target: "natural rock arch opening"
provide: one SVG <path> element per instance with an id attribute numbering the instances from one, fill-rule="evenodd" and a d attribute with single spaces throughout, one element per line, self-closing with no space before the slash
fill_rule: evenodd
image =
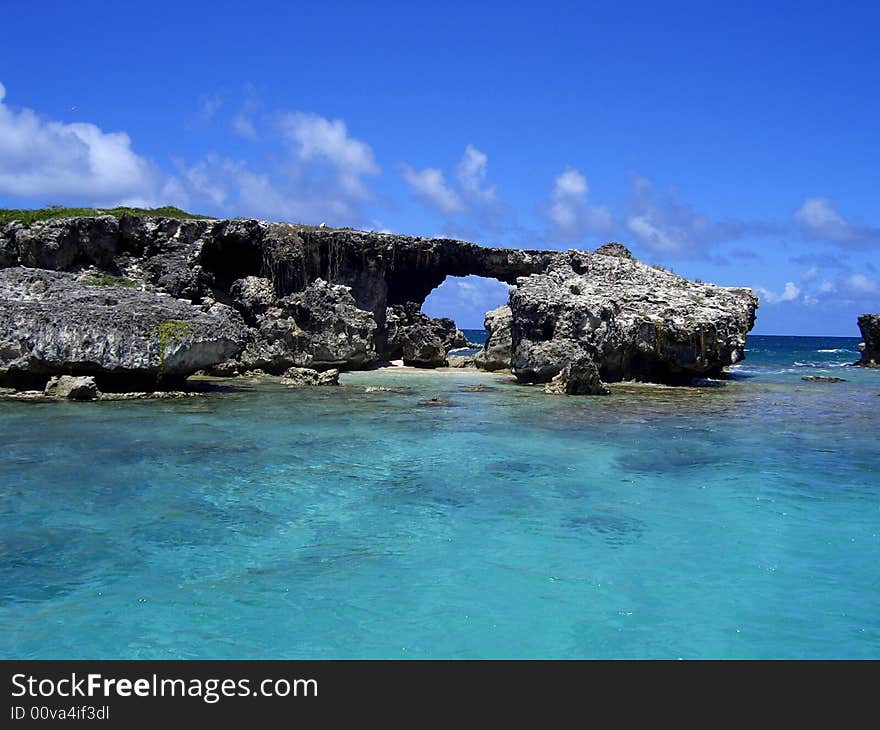
<path id="1" fill-rule="evenodd" d="M 509 294 L 509 284 L 493 278 L 469 275 L 467 276 L 447 276 L 441 284 L 433 289 L 422 304 L 421 311 L 431 318 L 449 317 L 454 321 L 461 330 L 482 330 L 486 313 L 507 303 Z"/>

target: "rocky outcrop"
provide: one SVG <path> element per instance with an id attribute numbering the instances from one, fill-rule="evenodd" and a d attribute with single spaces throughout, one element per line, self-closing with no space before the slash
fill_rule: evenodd
<path id="1" fill-rule="evenodd" d="M 606 395 L 611 392 L 601 381 L 597 365 L 590 359 L 584 358 L 577 361 L 566 364 L 558 374 L 554 376 L 544 388 L 544 392 L 553 394 L 576 395 Z"/>
<path id="2" fill-rule="evenodd" d="M 291 387 L 330 386 L 335 386 L 339 385 L 339 370 L 332 369 L 321 372 L 313 369 L 297 367 L 291 367 L 283 375 L 281 382 Z"/>
<path id="3" fill-rule="evenodd" d="M 279 375 L 289 368 L 362 368 L 397 354 L 410 364 L 434 367 L 445 363 L 449 349 L 468 345 L 451 320 L 432 320 L 419 311 L 422 302 L 447 276 L 486 275 L 514 285 L 508 305 L 486 315 L 491 335 L 477 361 L 485 369 L 511 368 L 521 381 L 548 382 L 568 365 L 591 359 L 604 380 L 636 379 L 678 382 L 713 373 L 742 357 L 745 334 L 753 324 L 757 299 L 748 291 L 696 283 L 639 262 L 620 244 L 607 244 L 594 253 L 486 248 L 460 241 L 270 223 L 254 220 L 182 220 L 159 218 L 98 216 L 0 225 L 0 297 L 0 374 L 4 379 L 35 376 L 45 379 L 52 375 L 94 375 L 103 389 L 102 378 L 181 378 L 200 368 L 223 374 L 259 369 Z"/>
<path id="4" fill-rule="evenodd" d="M 475 356 L 459 355 L 449 355 L 447 355 L 447 366 L 453 368 L 475 368 Z"/>
<path id="5" fill-rule="evenodd" d="M 244 338 L 244 328 L 234 311 L 220 305 L 209 311 L 159 292 L 148 292 L 117 286 L 84 285 L 72 274 L 18 267 L 0 270 L 0 380 L 13 384 L 43 381 L 56 374 L 85 374 L 99 376 L 106 383 L 123 376 L 131 380 L 179 379 L 231 356 L 240 348 Z"/>
<path id="6" fill-rule="evenodd" d="M 860 329 L 863 341 L 860 345 L 861 355 L 861 359 L 855 364 L 867 367 L 880 367 L 880 314 L 863 314 L 858 319 L 858 325 Z"/>
<path id="7" fill-rule="evenodd" d="M 411 302 L 406 304 L 389 307 L 386 313 L 386 340 L 384 350 L 384 359 L 389 360 L 402 359 L 404 364 L 420 367 L 439 367 L 446 364 L 449 351 L 455 348 L 467 347 L 471 344 L 452 319 L 446 318 L 431 318 L 420 311 L 420 304 Z"/>
<path id="8" fill-rule="evenodd" d="M 504 305 L 487 313 L 484 322 L 484 327 L 489 334 L 485 344 L 474 360 L 478 368 L 489 371 L 505 370 L 511 368 L 512 346 L 511 321 L 512 315 L 510 306 Z"/>
<path id="9" fill-rule="evenodd" d="M 44 391 L 45 395 L 53 397 L 84 401 L 100 399 L 101 395 L 93 376 L 53 376 L 46 385 Z"/>
<path id="10" fill-rule="evenodd" d="M 255 278 L 251 278 L 247 288 L 257 296 L 249 297 L 247 316 L 253 317 L 254 324 L 242 353 L 234 360 L 224 364 L 220 371 L 260 369 L 276 375 L 293 366 L 315 368 L 340 367 L 353 368 L 364 367 L 377 361 L 376 340 L 377 324 L 371 313 L 357 307 L 348 286 L 330 284 L 319 278 L 302 291 L 274 300 L 267 296 L 265 286 L 255 284 Z M 244 287 L 239 279 L 235 291 L 243 293 Z"/>
<path id="11" fill-rule="evenodd" d="M 633 379 L 666 383 L 687 383 L 698 377 L 720 373 L 721 369 L 742 359 L 746 334 L 753 327 L 758 300 L 750 290 L 695 283 L 671 272 L 636 261 L 623 246 L 616 244 L 593 253 L 571 251 L 548 267 L 547 272 L 520 279 L 510 295 L 513 372 L 521 382 L 548 382 L 568 364 L 592 359 L 605 382 Z"/>

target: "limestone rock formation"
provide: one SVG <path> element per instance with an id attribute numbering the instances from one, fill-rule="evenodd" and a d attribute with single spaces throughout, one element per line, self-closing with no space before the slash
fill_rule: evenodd
<path id="1" fill-rule="evenodd" d="M 48 396 L 86 401 L 99 399 L 101 394 L 96 385 L 94 377 L 90 376 L 82 376 L 78 377 L 65 375 L 51 377 L 45 387 L 44 392 Z"/>
<path id="2" fill-rule="evenodd" d="M 332 285 L 319 278 L 300 291 L 273 301 L 265 284 L 255 277 L 234 282 L 233 288 L 238 294 L 238 307 L 247 298 L 248 304 L 243 316 L 252 318 L 253 323 L 244 349 L 236 359 L 214 368 L 214 372 L 220 374 L 258 369 L 278 375 L 291 366 L 324 368 L 333 366 L 351 368 L 365 367 L 377 360 L 376 336 L 377 325 L 371 313 L 357 307 L 347 286 Z"/>
<path id="3" fill-rule="evenodd" d="M 548 382 L 569 363 L 592 359 L 605 382 L 630 379 L 669 383 L 688 383 L 694 378 L 718 373 L 721 369 L 742 359 L 746 335 L 753 325 L 758 301 L 752 291 L 692 282 L 671 272 L 636 261 L 620 244 L 594 253 L 569 251 L 564 258 L 550 264 L 546 273 L 521 278 L 511 292 L 512 368 L 519 381 Z"/>
<path id="4" fill-rule="evenodd" d="M 283 373 L 282 382 L 283 384 L 293 387 L 324 386 L 335 386 L 339 385 L 339 370 L 335 369 L 330 369 L 323 372 L 308 368 L 296 367 L 291 367 Z"/>
<path id="5" fill-rule="evenodd" d="M 446 318 L 431 318 L 421 312 L 419 303 L 412 302 L 402 305 L 395 305 L 388 308 L 385 319 L 387 336 L 383 356 L 388 360 L 403 359 L 404 364 L 422 367 L 440 367 L 446 363 L 448 352 L 454 348 L 468 347 L 470 343 L 452 319 Z"/>
<path id="6" fill-rule="evenodd" d="M 558 374 L 553 377 L 549 383 L 544 386 L 544 392 L 554 394 L 577 395 L 606 395 L 611 392 L 601 381 L 598 369 L 593 361 L 588 358 L 583 358 L 577 361 L 566 364 Z"/>
<path id="7" fill-rule="evenodd" d="M 447 355 L 447 366 L 453 368 L 475 368 L 475 356 L 459 355 L 451 355 Z"/>
<path id="8" fill-rule="evenodd" d="M 510 306 L 504 305 L 485 314 L 484 327 L 489 334 L 485 344 L 480 352 L 476 355 L 475 363 L 478 368 L 489 371 L 507 369 L 511 368 L 512 346 L 511 324 L 512 314 Z"/>
<path id="9" fill-rule="evenodd" d="M 230 288 L 230 292 L 236 307 L 250 324 L 256 323 L 260 315 L 265 314 L 267 310 L 276 305 L 277 299 L 273 284 L 267 277 L 248 276 L 233 282 Z"/>
<path id="10" fill-rule="evenodd" d="M 464 346 L 463 336 L 450 320 L 431 320 L 420 312 L 421 303 L 447 276 L 486 275 L 514 285 L 508 306 L 486 316 L 491 335 L 478 360 L 487 370 L 511 367 L 521 381 L 548 382 L 569 364 L 591 358 L 605 381 L 633 378 L 673 383 L 711 374 L 742 357 L 745 336 L 753 322 L 757 298 L 749 291 L 696 283 L 639 262 L 620 244 L 607 244 L 594 253 L 487 248 L 459 241 L 242 220 L 180 220 L 158 217 L 98 216 L 0 225 L 0 374 L 6 379 L 46 378 L 54 374 L 94 375 L 100 387 L 110 375 L 128 379 L 182 377 L 200 368 L 227 374 L 257 369 L 279 374 L 292 366 L 316 368 L 363 368 L 396 352 L 410 363 L 436 367 L 445 361 L 450 348 Z"/>
<path id="11" fill-rule="evenodd" d="M 863 314 L 858 319 L 858 323 L 862 336 L 863 342 L 860 346 L 861 354 L 861 360 L 855 364 L 867 367 L 880 367 L 880 314 Z"/>
<path id="12" fill-rule="evenodd" d="M 102 376 L 105 382 L 121 375 L 154 382 L 157 377 L 183 377 L 231 356 L 240 348 L 244 337 L 244 328 L 231 312 L 208 313 L 188 302 L 175 299 L 166 294 L 115 286 L 83 285 L 71 274 L 20 267 L 0 269 L 0 379 L 13 383 L 32 383 L 57 374 L 86 374 Z"/>

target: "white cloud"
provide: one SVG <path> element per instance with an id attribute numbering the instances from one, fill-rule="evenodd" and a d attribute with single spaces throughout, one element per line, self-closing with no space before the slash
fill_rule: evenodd
<path id="1" fill-rule="evenodd" d="M 827 280 L 823 280 L 820 284 L 818 288 L 818 293 L 829 293 L 835 291 L 835 286 L 831 282 Z"/>
<path id="2" fill-rule="evenodd" d="M 380 169 L 374 158 L 371 147 L 362 141 L 349 137 L 347 127 L 343 119 L 330 120 L 313 113 L 293 112 L 282 116 L 279 121 L 283 136 L 294 149 L 297 156 L 302 162 L 325 161 L 332 165 L 336 170 L 339 182 L 349 195 L 362 198 L 367 196 L 366 188 L 362 180 L 362 176 L 379 174 Z"/>
<path id="3" fill-rule="evenodd" d="M 613 219 L 607 207 L 600 205 L 592 205 L 588 203 L 589 186 L 584 175 L 574 168 L 567 168 L 555 178 L 550 200 L 549 215 L 556 228 L 556 233 L 566 240 L 576 240 L 589 233 L 609 231 L 613 225 Z"/>
<path id="4" fill-rule="evenodd" d="M 811 281 L 817 277 L 819 273 L 818 267 L 814 265 L 804 272 L 801 277 L 803 281 L 807 282 Z"/>
<path id="5" fill-rule="evenodd" d="M 655 193 L 651 181 L 643 176 L 635 180 L 633 197 L 630 203 L 630 210 L 627 220 L 627 227 L 639 240 L 646 247 L 656 252 L 676 256 L 703 256 L 714 241 L 713 226 L 706 217 L 698 213 L 690 206 L 679 201 L 674 194 L 669 193 L 662 195 Z"/>
<path id="6" fill-rule="evenodd" d="M 758 237 L 776 236 L 785 233 L 784 227 L 771 223 L 730 219 L 712 220 L 681 200 L 674 191 L 656 192 L 650 179 L 640 175 L 635 180 L 626 218 L 626 227 L 646 248 L 669 257 L 686 258 L 707 257 L 715 245 L 751 236 Z"/>
<path id="7" fill-rule="evenodd" d="M 181 161 L 177 162 L 179 173 L 178 183 L 187 191 L 187 197 L 206 202 L 218 209 L 222 207 L 229 199 L 230 193 L 228 182 L 230 175 L 236 168 L 235 164 L 227 160 L 221 160 L 214 156 L 210 156 L 188 167 Z"/>
<path id="8" fill-rule="evenodd" d="M 426 168 L 422 170 L 415 170 L 405 162 L 401 167 L 401 175 L 406 182 L 428 205 L 448 214 L 455 214 L 463 211 L 465 207 L 463 201 L 456 191 L 447 185 L 442 170 L 435 168 Z"/>
<path id="9" fill-rule="evenodd" d="M 496 191 L 494 186 L 484 187 L 487 175 L 488 159 L 487 155 L 468 143 L 463 156 L 456 169 L 457 177 L 462 191 L 468 198 L 481 202 L 493 202 L 496 198 Z"/>
<path id="10" fill-rule="evenodd" d="M 880 287 L 876 281 L 861 273 L 856 273 L 847 277 L 844 282 L 845 286 L 853 292 L 857 294 L 875 294 L 880 292 Z"/>
<path id="11" fill-rule="evenodd" d="M 469 143 L 454 170 L 454 182 L 448 182 L 442 169 L 431 167 L 417 170 L 407 163 L 400 164 L 400 173 L 404 180 L 418 197 L 428 206 L 448 215 L 458 215 L 468 213 L 479 215 L 488 218 L 499 209 L 495 185 L 487 185 L 488 156 Z"/>
<path id="12" fill-rule="evenodd" d="M 777 294 L 763 287 L 754 287 L 766 304 L 772 304 L 793 301 L 799 297 L 800 293 L 800 289 L 796 286 L 794 282 L 786 282 L 783 291 Z"/>
<path id="13" fill-rule="evenodd" d="M 134 152 L 128 135 L 123 132 L 105 132 L 96 125 L 82 122 L 66 123 L 43 119 L 30 109 L 15 110 L 5 103 L 5 86 L 0 88 L 0 194 L 52 203 L 75 202 L 101 205 L 124 204 L 152 205 L 169 202 L 167 196 L 177 191 L 150 161 Z"/>
<path id="14" fill-rule="evenodd" d="M 794 214 L 795 221 L 800 227 L 803 234 L 808 238 L 818 240 L 825 240 L 843 246 L 858 246 L 880 241 L 880 229 L 851 223 L 838 211 L 830 199 L 823 197 L 808 197 Z"/>
<path id="15" fill-rule="evenodd" d="M 272 142 L 283 146 L 279 164 L 269 172 L 238 161 L 211 155 L 194 162 L 176 160 L 176 173 L 170 176 L 133 150 L 131 139 L 123 132 L 105 132 L 94 124 L 60 122 L 43 119 L 30 109 L 14 109 L 7 104 L 5 87 L 0 86 L 0 195 L 23 199 L 24 203 L 93 205 L 101 207 L 122 204 L 150 207 L 172 204 L 196 211 L 227 215 L 247 215 L 312 223 L 326 221 L 332 225 L 355 225 L 361 222 L 360 206 L 368 196 L 363 177 L 380 172 L 369 145 L 350 137 L 343 120 L 330 121 L 314 114 L 294 113 L 285 115 Z M 250 101 L 242 111 L 238 132 L 247 135 L 252 131 L 248 126 L 254 106 Z M 203 106 L 213 114 L 219 106 L 219 97 L 203 97 Z"/>
<path id="16" fill-rule="evenodd" d="M 627 223 L 628 227 L 642 242 L 655 251 L 671 253 L 677 253 L 681 251 L 686 241 L 687 233 L 680 229 L 664 227 L 654 222 L 647 216 L 635 216 L 628 219 Z"/>

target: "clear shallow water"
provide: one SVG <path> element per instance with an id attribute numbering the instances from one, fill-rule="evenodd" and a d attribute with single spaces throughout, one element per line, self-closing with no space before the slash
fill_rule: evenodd
<path id="1" fill-rule="evenodd" d="M 0 656 L 5 658 L 724 657 L 880 657 L 880 451 L 875 438 L 880 372 L 838 366 L 857 357 L 857 340 L 752 337 L 747 360 L 726 380 L 696 390 L 619 385 L 611 398 L 553 398 L 501 376 L 473 373 L 349 373 L 336 389 L 286 390 L 269 383 L 199 400 L 84 404 L 0 403 Z M 802 374 L 833 374 L 849 383 L 806 383 Z M 364 392 L 375 385 L 400 388 L 399 392 Z M 444 405 L 420 405 L 434 395 L 450 401 Z M 466 391 L 479 382 L 492 389 Z"/>

